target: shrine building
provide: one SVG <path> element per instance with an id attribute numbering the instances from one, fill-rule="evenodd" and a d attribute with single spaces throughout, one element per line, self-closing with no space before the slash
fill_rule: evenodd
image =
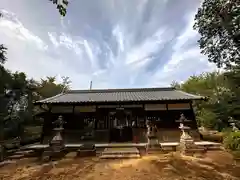
<path id="1" fill-rule="evenodd" d="M 42 139 L 42 143 L 47 142 L 52 135 L 53 124 L 51 123 L 54 121 L 61 115 L 66 123 L 64 125 L 64 131 L 63 135 L 66 141 L 70 143 L 75 143 L 83 141 L 106 142 L 104 143 L 115 142 L 131 142 L 135 141 L 142 142 L 146 142 L 146 120 L 153 121 L 156 125 L 158 129 L 158 136 L 160 141 L 175 141 L 175 139 L 179 139 L 180 134 L 179 125 L 179 119 L 181 114 L 184 114 L 186 120 L 184 123 L 192 129 L 193 135 L 195 138 L 199 138 L 195 116 L 193 109 L 193 101 L 198 100 L 205 100 L 205 97 L 191 94 L 172 88 L 140 88 L 136 89 L 103 89 L 81 90 L 70 90 L 52 97 L 35 102 L 35 106 L 37 106 L 43 111 L 38 116 L 44 119 Z"/>

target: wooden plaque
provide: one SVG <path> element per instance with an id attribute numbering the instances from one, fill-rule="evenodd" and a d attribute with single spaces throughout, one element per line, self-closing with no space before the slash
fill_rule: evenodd
<path id="1" fill-rule="evenodd" d="M 163 110 L 167 110 L 166 105 L 167 104 L 145 104 L 145 110 L 148 111 L 154 111 Z"/>
<path id="2" fill-rule="evenodd" d="M 180 110 L 187 109 L 191 109 L 190 103 L 180 103 L 176 104 L 168 104 L 168 109 L 171 110 Z"/>

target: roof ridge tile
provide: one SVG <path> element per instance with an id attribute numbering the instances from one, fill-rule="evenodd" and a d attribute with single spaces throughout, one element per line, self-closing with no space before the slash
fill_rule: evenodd
<path id="1" fill-rule="evenodd" d="M 88 90 L 90 89 L 82 90 L 69 90 L 64 93 L 68 93 L 66 94 L 75 93 L 98 93 L 98 92 L 100 93 L 105 92 L 103 93 L 112 92 L 117 92 L 115 93 L 122 92 L 133 92 L 150 91 L 172 91 L 176 89 L 172 87 L 158 87 L 156 88 L 127 88 L 111 89 L 94 89 Z"/>

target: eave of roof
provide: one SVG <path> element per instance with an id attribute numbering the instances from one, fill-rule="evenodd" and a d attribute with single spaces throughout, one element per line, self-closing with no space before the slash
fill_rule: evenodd
<path id="1" fill-rule="evenodd" d="M 178 90 L 174 88 L 136 88 L 134 89 L 104 89 L 82 90 L 74 90 L 66 91 L 65 93 L 59 94 L 55 96 L 38 101 L 34 104 L 49 104 L 72 103 L 92 103 L 97 102 L 95 103 L 114 102 L 132 102 L 153 101 L 188 100 L 206 100 L 206 97 L 191 94 Z"/>

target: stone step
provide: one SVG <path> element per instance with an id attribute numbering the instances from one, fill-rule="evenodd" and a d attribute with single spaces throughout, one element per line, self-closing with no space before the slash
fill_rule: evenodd
<path id="1" fill-rule="evenodd" d="M 77 157 L 77 152 L 70 152 L 66 154 L 65 157 L 66 158 L 73 158 Z"/>
<path id="2" fill-rule="evenodd" d="M 106 159 L 123 158 L 139 158 L 141 157 L 140 154 L 139 150 L 136 148 L 105 148 L 101 154 L 100 153 L 100 158 L 102 159 Z"/>
<path id="3" fill-rule="evenodd" d="M 107 155 L 102 155 L 101 154 L 100 159 L 117 159 L 120 158 L 118 159 L 131 158 L 141 158 L 140 154 L 105 154 Z"/>
<path id="4" fill-rule="evenodd" d="M 17 159 L 21 159 L 25 157 L 23 154 L 15 154 L 17 155 L 12 155 L 7 157 L 7 159 L 12 160 Z"/>
<path id="5" fill-rule="evenodd" d="M 147 154 L 159 154 L 163 153 L 163 151 L 147 151 Z"/>
<path id="6" fill-rule="evenodd" d="M 160 147 L 150 147 L 152 148 L 147 148 L 146 152 L 148 153 L 146 154 L 158 154 L 163 152 L 163 149 Z"/>
<path id="7" fill-rule="evenodd" d="M 138 154 L 139 152 L 140 151 L 136 148 L 132 147 L 133 148 L 105 148 L 103 152 L 101 153 L 107 154 L 105 153 L 116 154 L 124 154 L 122 153 L 127 154 Z"/>
<path id="8" fill-rule="evenodd" d="M 21 154 L 26 155 L 33 153 L 35 152 L 32 150 L 19 150 L 21 151 L 17 151 L 13 154 L 18 155 L 23 155 Z"/>
<path id="9" fill-rule="evenodd" d="M 83 157 L 96 156 L 96 150 L 95 149 L 91 150 L 81 150 L 81 149 L 77 151 L 77 157 Z"/>
<path id="10" fill-rule="evenodd" d="M 214 146 L 210 147 L 207 147 L 207 150 L 222 150 L 222 147 L 220 146 Z"/>
<path id="11" fill-rule="evenodd" d="M 139 152 L 103 152 L 101 154 L 103 155 L 112 154 L 119 155 L 124 154 L 128 155 L 126 154 L 139 154 Z"/>
<path id="12" fill-rule="evenodd" d="M 11 159 L 21 159 L 21 158 L 34 156 L 34 151 L 30 150 L 21 150 L 11 153 L 8 154 L 10 155 L 6 158 Z"/>
<path id="13" fill-rule="evenodd" d="M 219 143 L 215 143 L 209 144 L 211 143 L 207 144 L 203 144 L 200 143 L 196 144 L 196 147 L 200 149 L 211 150 L 221 150 L 222 149 L 222 145 Z"/>
<path id="14" fill-rule="evenodd" d="M 0 164 L 0 168 L 7 165 L 11 165 L 15 164 L 16 166 L 17 161 L 15 160 L 3 160 L 5 161 L 1 161 Z"/>

